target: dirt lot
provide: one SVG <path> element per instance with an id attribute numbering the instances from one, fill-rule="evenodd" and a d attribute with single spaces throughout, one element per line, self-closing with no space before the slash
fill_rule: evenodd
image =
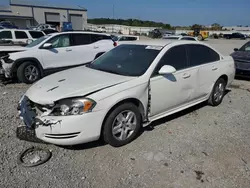
<path id="1" fill-rule="evenodd" d="M 202 104 L 170 117 L 159 120 L 149 127 L 143 130 L 142 134 L 135 141 L 128 145 L 120 148 L 113 148 L 100 142 L 96 142 L 66 149 L 58 146 L 33 143 L 18 140 L 15 133 L 16 127 L 22 123 L 17 116 L 16 106 L 21 96 L 29 86 L 22 84 L 10 84 L 0 87 L 0 160 L 0 187 L 20 188 L 25 187 L 51 187 L 55 188 L 78 187 L 135 187 L 194 188 L 207 187 L 220 188 L 249 187 L 250 181 L 250 92 L 250 81 L 236 80 L 219 107 L 212 107 Z M 53 154 L 51 159 L 43 165 L 33 168 L 25 168 L 17 165 L 17 156 L 23 149 L 33 145 L 51 149 Z M 222 40 L 209 40 L 208 43 L 215 46 L 224 53 L 229 54 L 234 47 L 239 47 L 246 41 Z"/>

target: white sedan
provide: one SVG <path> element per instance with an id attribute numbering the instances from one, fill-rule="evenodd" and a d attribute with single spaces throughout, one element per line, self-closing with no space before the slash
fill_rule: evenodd
<path id="1" fill-rule="evenodd" d="M 205 101 L 212 106 L 216 106 L 220 104 L 224 96 L 226 87 L 233 81 L 235 74 L 234 60 L 229 56 L 224 56 L 210 46 L 199 42 L 185 41 L 150 40 L 146 41 L 141 41 L 127 42 L 127 44 L 122 44 L 101 56 L 88 65 L 63 71 L 44 78 L 30 87 L 19 103 L 19 109 L 20 115 L 27 127 L 34 130 L 38 138 L 46 142 L 61 145 L 75 145 L 97 140 L 101 137 L 109 144 L 115 147 L 121 146 L 127 144 L 136 138 L 141 127 L 149 125 L 153 121 L 185 109 Z"/>
<path id="2" fill-rule="evenodd" d="M 176 40 L 183 40 L 196 41 L 200 41 L 196 38 L 198 37 L 185 36 L 179 35 L 171 35 L 169 36 L 163 36 L 163 39 Z"/>

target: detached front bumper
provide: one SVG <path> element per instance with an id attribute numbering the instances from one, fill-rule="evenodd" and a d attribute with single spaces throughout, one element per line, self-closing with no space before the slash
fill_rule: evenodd
<path id="1" fill-rule="evenodd" d="M 105 115 L 104 111 L 93 112 L 81 115 L 63 116 L 46 116 L 48 115 L 38 117 L 35 111 L 30 108 L 29 104 L 29 100 L 26 96 L 22 98 L 19 104 L 19 108 L 18 108 L 20 116 L 27 128 L 35 130 L 36 137 L 41 140 L 50 143 L 58 145 L 74 145 L 81 144 L 93 141 L 98 140 L 100 136 L 102 124 L 103 118 L 104 120 Z"/>

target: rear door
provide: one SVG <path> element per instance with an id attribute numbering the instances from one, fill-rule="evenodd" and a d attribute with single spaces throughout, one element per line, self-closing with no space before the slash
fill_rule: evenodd
<path id="1" fill-rule="evenodd" d="M 99 49 L 94 45 L 93 44 L 91 40 L 91 35 L 86 33 L 73 33 L 72 35 L 71 33 L 73 49 L 72 47 L 73 52 L 74 62 L 76 65 L 85 64 L 90 62 L 93 61 L 96 55 L 96 51 Z"/>
<path id="2" fill-rule="evenodd" d="M 186 46 L 187 48 L 189 64 L 189 67 L 197 69 L 197 82 L 198 86 L 196 91 L 195 94 L 195 99 L 201 98 L 206 96 L 210 94 L 212 90 L 214 84 L 218 78 L 219 77 L 220 65 L 220 55 L 212 49 L 206 46 L 198 44 L 190 44 Z"/>
<path id="3" fill-rule="evenodd" d="M 91 34 L 91 42 L 93 46 L 95 55 L 96 54 L 101 53 L 102 53 L 106 52 L 110 50 L 114 47 L 114 43 L 111 37 L 112 36 L 97 34 Z"/>
<path id="4" fill-rule="evenodd" d="M 51 49 L 40 49 L 42 55 L 43 63 L 46 69 L 47 68 L 55 68 L 71 66 L 76 64 L 76 57 L 74 56 L 73 49 L 69 34 L 62 34 L 53 37 L 45 43 L 51 43 L 53 48 Z"/>

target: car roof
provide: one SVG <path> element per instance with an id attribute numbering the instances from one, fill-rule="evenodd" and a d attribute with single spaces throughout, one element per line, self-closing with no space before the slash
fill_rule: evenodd
<path id="1" fill-rule="evenodd" d="M 83 31 L 65 31 L 63 32 L 56 33 L 53 35 L 58 35 L 67 33 L 67 34 L 71 33 L 70 34 L 74 33 L 85 34 L 95 34 L 99 35 L 112 36 L 110 34 L 104 33 L 95 32 Z"/>
<path id="2" fill-rule="evenodd" d="M 118 44 L 129 44 L 142 45 L 146 45 L 151 46 L 149 45 L 155 46 L 159 46 L 163 47 L 167 45 L 172 43 L 179 44 L 198 44 L 196 43 L 203 45 L 210 46 L 206 44 L 201 42 L 196 41 L 180 40 L 173 40 L 169 39 L 171 40 L 165 39 L 148 39 L 150 40 L 145 40 L 129 41 L 122 41 Z"/>

